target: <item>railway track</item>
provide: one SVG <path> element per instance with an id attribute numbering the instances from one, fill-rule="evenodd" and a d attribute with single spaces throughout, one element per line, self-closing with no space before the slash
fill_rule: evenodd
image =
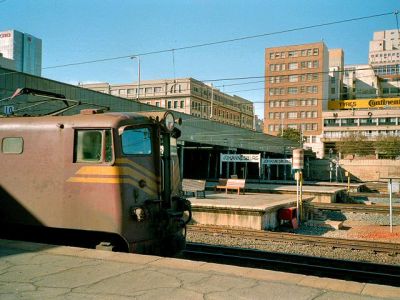
<path id="1" fill-rule="evenodd" d="M 314 206 L 312 207 L 322 210 L 344 211 L 359 212 L 366 213 L 370 213 L 389 214 L 389 206 L 387 205 L 375 205 L 377 204 L 369 205 L 360 204 L 328 203 L 311 203 L 310 206 Z M 400 206 L 393 206 L 393 207 L 392 211 L 394 215 L 400 215 Z"/>
<path id="2" fill-rule="evenodd" d="M 227 264 L 247 267 L 267 269 L 318 276 L 363 282 L 400 286 L 400 267 L 368 263 L 330 259 L 297 255 L 261 251 L 257 250 L 243 249 L 193 243 L 188 243 L 183 256 L 188 259 Z"/>
<path id="3" fill-rule="evenodd" d="M 285 242 L 305 244 L 312 246 L 322 246 L 334 248 L 343 248 L 353 250 L 366 250 L 374 252 L 380 252 L 394 254 L 400 254 L 400 244 L 398 243 L 381 242 L 361 240 L 355 240 L 332 238 L 307 235 L 301 235 L 288 233 L 243 229 L 237 229 L 208 225 L 188 225 L 188 231 L 199 232 L 212 235 L 217 234 L 224 234 L 238 238 L 248 238 L 266 241 Z"/>

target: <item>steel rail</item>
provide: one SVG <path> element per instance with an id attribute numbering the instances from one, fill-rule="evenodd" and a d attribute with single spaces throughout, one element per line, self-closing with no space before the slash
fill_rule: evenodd
<path id="1" fill-rule="evenodd" d="M 317 202 L 308 204 L 310 206 L 316 208 L 320 210 L 346 211 L 357 212 L 370 213 L 389 214 L 389 205 L 380 205 L 374 204 L 370 205 L 358 204 L 336 203 L 315 203 Z M 394 207 L 393 208 L 393 214 L 400 215 L 400 206 Z"/>
<path id="2" fill-rule="evenodd" d="M 216 263 L 221 263 L 246 267 L 267 269 L 318 276 L 322 276 L 362 282 L 367 282 L 397 286 L 400 286 L 400 266 L 384 265 L 360 262 L 349 261 L 306 256 L 263 251 L 202 244 L 194 243 L 188 243 L 186 249 L 183 253 L 186 259 L 198 260 Z"/>
<path id="3" fill-rule="evenodd" d="M 316 236 L 287 233 L 266 231 L 246 229 L 238 229 L 209 225 L 188 225 L 187 228 L 188 232 L 201 232 L 205 234 L 213 234 L 217 233 L 222 234 L 226 234 L 235 237 L 281 242 L 287 242 L 336 248 L 344 248 L 354 250 L 366 250 L 376 252 L 381 252 L 395 254 L 400 254 L 400 243 L 380 242 L 375 241 L 357 240 L 324 237 Z"/>

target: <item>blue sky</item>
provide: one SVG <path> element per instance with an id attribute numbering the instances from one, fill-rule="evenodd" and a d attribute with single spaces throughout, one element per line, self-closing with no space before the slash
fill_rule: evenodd
<path id="1" fill-rule="evenodd" d="M 170 1 L 86 0 L 0 0 L 0 31 L 14 29 L 34 35 L 43 40 L 43 77 L 70 83 L 89 82 L 127 83 L 137 80 L 137 63 L 129 58 L 67 67 L 45 68 L 71 63 L 123 56 L 181 47 L 279 31 L 330 22 L 396 11 L 400 9 L 400 2 L 392 0 L 379 1 L 351 0 L 330 1 L 322 0 L 287 0 L 214 0 Z M 374 31 L 397 28 L 395 14 L 387 16 L 305 30 L 267 36 L 235 42 L 178 51 L 142 56 L 141 61 L 142 80 L 168 78 L 191 77 L 200 80 L 224 79 L 264 75 L 264 49 L 268 47 L 324 41 L 329 48 L 343 48 L 345 53 L 345 64 L 367 63 L 369 42 Z M 256 113 L 263 117 L 264 84 L 255 78 L 239 81 L 222 80 L 213 83 L 223 91 L 235 94 L 255 102 Z M 231 86 L 232 83 L 248 83 Z"/>

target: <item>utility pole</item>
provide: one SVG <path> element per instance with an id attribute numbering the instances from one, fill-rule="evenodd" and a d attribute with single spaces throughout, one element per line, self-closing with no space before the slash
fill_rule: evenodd
<path id="1" fill-rule="evenodd" d="M 137 73 L 138 75 L 138 79 L 137 96 L 137 100 L 139 103 L 140 95 L 139 97 L 140 91 L 140 83 L 141 79 L 140 64 L 140 57 L 138 56 L 133 56 L 129 58 L 133 59 L 137 59 L 138 63 L 138 69 Z"/>
<path id="2" fill-rule="evenodd" d="M 214 99 L 213 94 L 213 85 L 211 82 L 211 103 L 210 107 L 211 107 L 210 114 L 210 118 L 212 121 L 213 117 L 213 97 Z"/>

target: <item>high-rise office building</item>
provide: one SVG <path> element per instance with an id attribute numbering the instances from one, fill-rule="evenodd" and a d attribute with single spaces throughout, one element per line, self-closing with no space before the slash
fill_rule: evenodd
<path id="1" fill-rule="evenodd" d="M 268 134 L 277 135 L 287 128 L 291 128 L 301 131 L 305 137 L 314 137 L 321 134 L 322 130 L 322 111 L 326 110 L 329 93 L 329 54 L 326 45 L 322 42 L 315 43 L 269 48 L 265 49 L 265 93 L 264 132 Z"/>
<path id="2" fill-rule="evenodd" d="M 15 30 L 9 30 L 0 32 L 0 52 L 4 58 L 9 59 L 14 61 L 14 67 L 16 71 L 18 71 L 34 75 L 41 76 L 42 60 L 42 43 L 41 39 L 39 39 L 29 34 L 20 32 Z"/>

